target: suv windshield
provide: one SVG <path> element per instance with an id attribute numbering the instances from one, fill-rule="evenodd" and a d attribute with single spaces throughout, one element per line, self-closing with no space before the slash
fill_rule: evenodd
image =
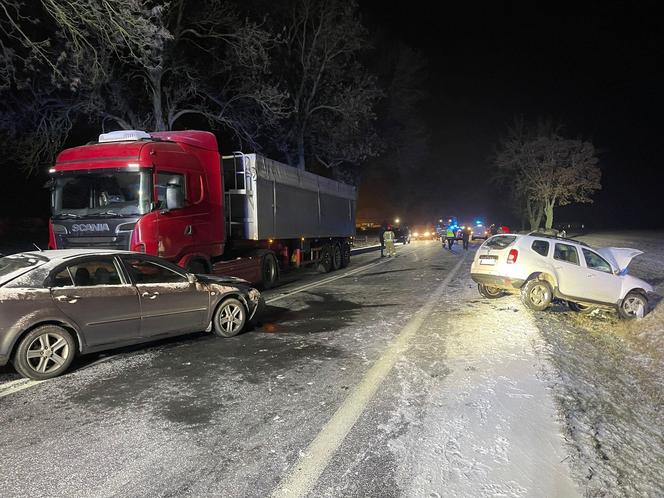
<path id="1" fill-rule="evenodd" d="M 494 236 L 489 239 L 485 242 L 484 246 L 495 249 L 503 249 L 507 247 L 511 244 L 516 240 L 516 236 L 501 235 L 499 236 Z"/>
<path id="2" fill-rule="evenodd" d="M 59 173 L 55 176 L 52 188 L 52 211 L 54 219 L 93 217 L 120 217 L 141 215 L 146 213 L 150 210 L 151 200 L 151 176 L 148 170 L 131 172 L 119 169 L 101 169 L 89 171 L 75 171 Z"/>

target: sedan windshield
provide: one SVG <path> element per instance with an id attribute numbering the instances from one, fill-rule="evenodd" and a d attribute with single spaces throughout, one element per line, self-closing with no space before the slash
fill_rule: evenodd
<path id="1" fill-rule="evenodd" d="M 52 204 L 53 218 L 58 219 L 68 218 L 134 216 L 147 213 L 150 209 L 151 190 L 150 185 L 150 173 L 146 171 L 138 171 L 132 172 L 116 169 L 103 169 L 88 171 L 77 171 L 58 173 L 54 180 L 52 190 Z"/>

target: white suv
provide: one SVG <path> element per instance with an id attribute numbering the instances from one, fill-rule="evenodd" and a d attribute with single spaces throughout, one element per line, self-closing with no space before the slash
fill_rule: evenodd
<path id="1" fill-rule="evenodd" d="M 540 311 L 548 308 L 554 298 L 563 299 L 574 311 L 587 312 L 598 306 L 609 306 L 617 309 L 621 317 L 627 319 L 644 317 L 648 309 L 648 294 L 654 291 L 648 283 L 627 274 L 627 267 L 632 259 L 643 252 L 626 248 L 611 248 L 593 249 L 579 241 L 535 233 L 526 235 L 514 234 L 495 235 L 486 240 L 478 250 L 471 267 L 471 278 L 478 283 L 479 292 L 486 298 L 499 298 L 508 291 L 520 290 L 523 302 L 531 309 Z"/>

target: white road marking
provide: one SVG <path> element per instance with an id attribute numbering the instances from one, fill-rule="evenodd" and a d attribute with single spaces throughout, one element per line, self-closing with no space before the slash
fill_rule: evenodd
<path id="1" fill-rule="evenodd" d="M 18 381 L 14 381 L 9 383 L 3 384 L 0 388 L 0 398 L 4 397 L 34 386 L 46 381 L 39 381 L 24 379 L 20 379 L 26 382 L 18 383 Z M 7 387 L 8 384 L 13 384 L 9 387 Z"/>
<path id="2" fill-rule="evenodd" d="M 350 276 L 377 266 L 386 262 L 388 260 L 382 260 L 355 269 L 347 272 L 310 283 L 285 292 L 285 293 L 279 295 L 265 300 L 266 303 L 270 303 L 310 289 L 345 277 Z"/>
<path id="3" fill-rule="evenodd" d="M 364 411 L 380 386 L 402 354 L 407 351 L 410 338 L 416 334 L 439 299 L 464 262 L 466 256 L 463 256 L 429 298 L 386 349 L 382 355 L 370 369 L 362 380 L 354 389 L 292 467 L 290 474 L 282 481 L 272 494 L 272 498 L 286 498 L 302 497 L 310 493 L 337 450 Z"/>

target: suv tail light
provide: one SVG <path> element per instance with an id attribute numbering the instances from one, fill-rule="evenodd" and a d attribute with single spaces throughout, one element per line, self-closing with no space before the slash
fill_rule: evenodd
<path id="1" fill-rule="evenodd" d="M 508 255 L 507 262 L 509 264 L 513 264 L 517 262 L 518 254 L 518 250 L 516 249 L 511 249 Z"/>

